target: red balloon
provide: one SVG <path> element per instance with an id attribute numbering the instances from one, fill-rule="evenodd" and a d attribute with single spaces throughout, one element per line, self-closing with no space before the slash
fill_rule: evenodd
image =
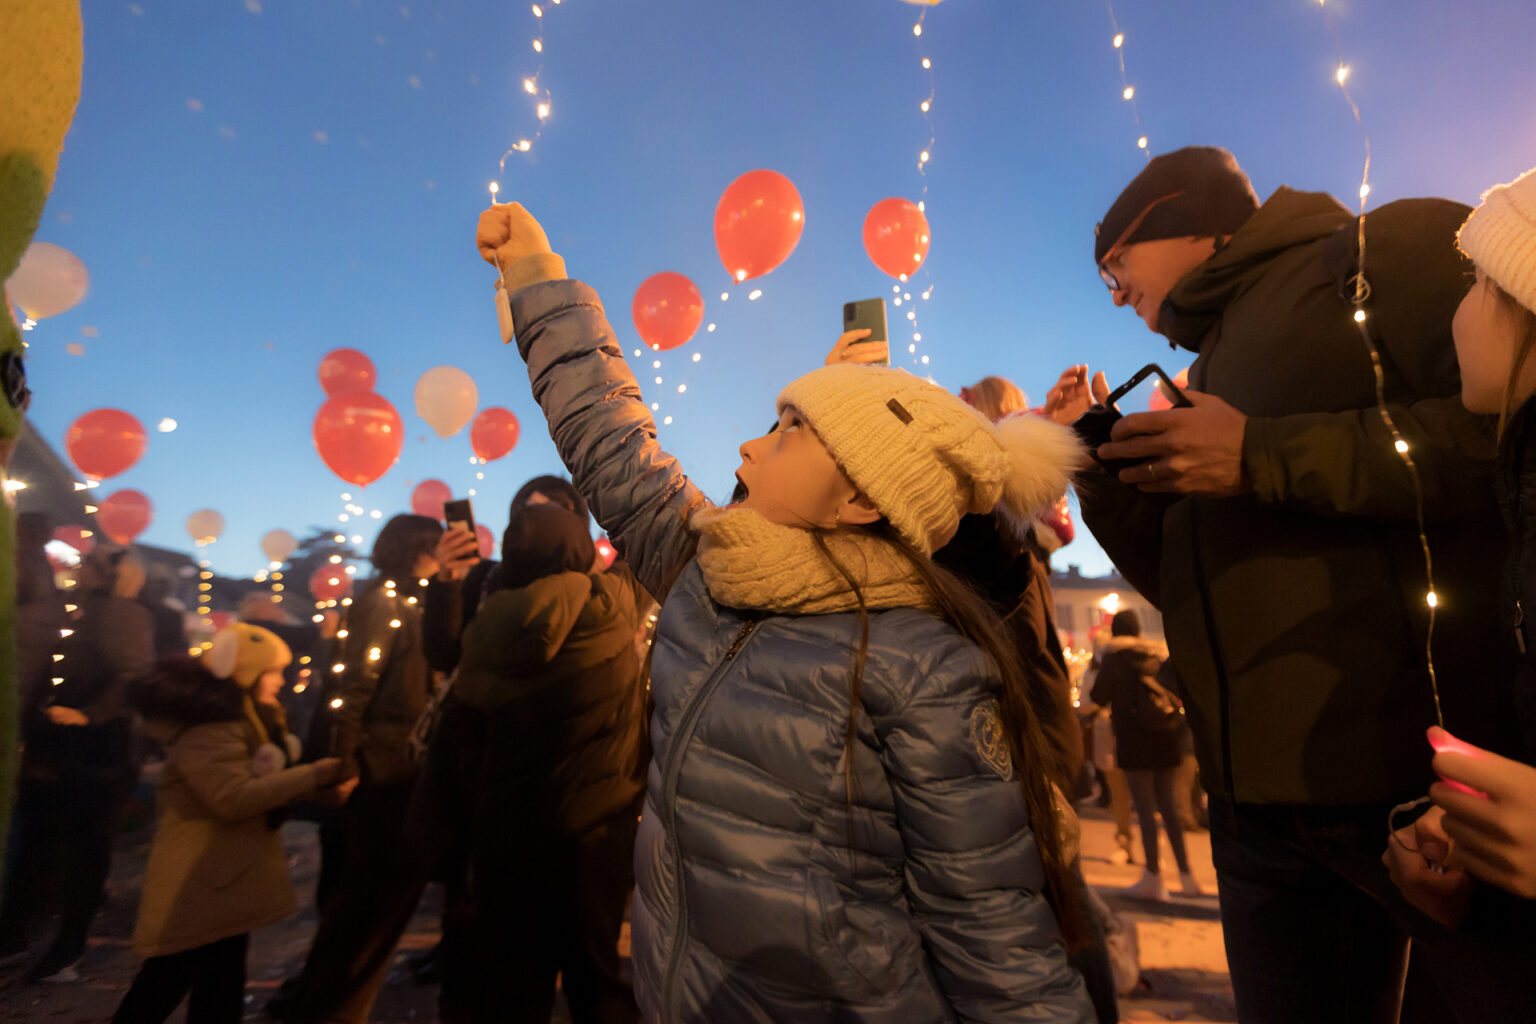
<path id="1" fill-rule="evenodd" d="M 206 616 L 208 623 L 214 631 L 222 630 L 238 621 L 236 614 L 229 611 L 215 611 Z"/>
<path id="2" fill-rule="evenodd" d="M 775 171 L 760 169 L 745 173 L 730 184 L 722 195 L 715 212 L 714 231 L 718 252 L 727 271 L 736 282 L 758 277 L 772 271 L 788 257 L 800 239 L 804 224 L 804 210 L 800 194 L 788 178 Z"/>
<path id="3" fill-rule="evenodd" d="M 888 275 L 899 278 L 915 273 L 925 260 L 929 247 L 929 224 L 924 214 L 915 203 L 903 198 L 892 197 L 880 201 L 871 208 L 864 221 L 863 240 L 868 255 L 878 268 Z"/>
<path id="4" fill-rule="evenodd" d="M 338 348 L 326 354 L 319 364 L 319 379 L 322 387 L 328 396 L 350 391 L 372 392 L 376 384 L 376 371 L 371 359 L 365 354 L 352 348 Z"/>
<path id="5" fill-rule="evenodd" d="M 147 434 L 141 423 L 131 414 L 118 409 L 102 408 L 81 415 L 69 428 L 65 441 L 67 453 L 82 473 L 89 477 L 100 480 L 122 473 L 136 463 L 147 447 Z"/>
<path id="6" fill-rule="evenodd" d="M 483 524 L 476 524 L 476 534 L 479 546 L 479 552 L 482 559 L 490 559 L 494 553 L 495 541 L 494 536 L 491 530 Z"/>
<path id="7" fill-rule="evenodd" d="M 91 531 L 78 526 L 60 526 L 53 531 L 52 539 L 69 546 L 81 555 L 89 554 L 96 544 Z"/>
<path id="8" fill-rule="evenodd" d="M 697 287 L 687 276 L 673 272 L 661 272 L 648 277 L 636 291 L 632 303 L 632 316 L 638 332 L 645 344 L 654 350 L 664 351 L 680 347 L 693 337 L 702 321 L 704 313 L 704 301 Z"/>
<path id="9" fill-rule="evenodd" d="M 452 499 L 452 491 L 446 483 L 435 479 L 421 481 L 414 489 L 411 496 L 412 511 L 416 514 L 430 517 L 442 521 L 444 517 L 443 503 Z"/>
<path id="10" fill-rule="evenodd" d="M 603 561 L 604 568 L 610 568 L 617 557 L 617 553 L 605 534 L 601 535 L 595 542 L 596 551 Z"/>
<path id="11" fill-rule="evenodd" d="M 385 474 L 399 457 L 404 439 L 403 424 L 398 413 L 388 400 L 372 392 L 345 392 L 331 397 L 320 408 L 313 425 L 313 437 L 317 450 L 328 467 L 344 481 L 364 487 Z"/>
<path id="12" fill-rule="evenodd" d="M 316 601 L 340 600 L 348 595 L 352 589 L 352 577 L 339 565 L 328 565 L 317 568 L 310 579 L 309 590 Z"/>
<path id="13" fill-rule="evenodd" d="M 499 459 L 512 451 L 519 440 L 520 428 L 517 418 L 511 411 L 500 407 L 488 407 L 480 412 L 472 423 L 470 437 L 473 450 L 478 458 L 488 461 Z"/>
<path id="14" fill-rule="evenodd" d="M 153 515 L 153 506 L 148 497 L 138 490 L 124 489 L 113 493 L 99 503 L 96 519 L 100 531 L 117 544 L 128 545 L 149 526 Z"/>

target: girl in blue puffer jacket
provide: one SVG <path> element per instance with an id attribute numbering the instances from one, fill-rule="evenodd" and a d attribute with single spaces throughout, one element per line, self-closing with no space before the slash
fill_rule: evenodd
<path id="1" fill-rule="evenodd" d="M 541 226 L 516 203 L 484 212 L 477 238 L 482 256 L 502 269 L 515 337 L 560 453 L 592 510 L 644 587 L 663 603 L 651 655 L 651 758 L 636 851 L 632 952 L 637 1000 L 646 1020 L 665 1022 L 1091 1022 L 1094 1011 L 1062 948 L 1080 929 L 1038 722 L 1018 663 L 992 612 L 927 557 L 952 536 L 962 515 L 1003 506 L 1022 516 L 1058 497 L 1080 457 L 1071 432 L 1031 415 L 992 424 L 959 399 L 903 371 L 847 365 L 823 367 L 791 383 L 779 397 L 777 429 L 741 447 L 743 502 L 715 508 L 657 445 L 655 426 L 594 291 L 567 277 Z"/>

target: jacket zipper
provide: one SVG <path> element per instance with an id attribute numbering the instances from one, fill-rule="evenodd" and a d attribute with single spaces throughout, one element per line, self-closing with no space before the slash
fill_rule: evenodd
<path id="1" fill-rule="evenodd" d="M 663 776 L 663 805 L 673 849 L 674 877 L 677 889 L 672 948 L 664 975 L 663 990 L 663 1022 L 677 1019 L 674 1010 L 676 975 L 681 962 L 683 946 L 687 931 L 686 891 L 683 873 L 683 858 L 676 828 L 675 793 L 685 750 L 702 709 L 729 669 L 735 657 L 746 643 L 758 624 L 756 619 L 748 619 L 743 625 L 720 661 L 715 667 L 682 717 L 672 739 L 672 748 Z"/>

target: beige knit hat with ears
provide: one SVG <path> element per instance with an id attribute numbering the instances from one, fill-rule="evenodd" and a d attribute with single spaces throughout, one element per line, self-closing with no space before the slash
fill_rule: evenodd
<path id="1" fill-rule="evenodd" d="M 1085 463 L 1081 445 L 1071 430 L 1029 413 L 1012 415 L 993 425 L 983 414 L 941 388 L 900 369 L 844 364 L 821 367 L 790 383 L 778 397 L 778 408 L 796 407 L 849 478 L 909 543 L 929 555 L 952 539 L 964 514 L 991 512 L 1000 505 L 1022 523 L 1063 495 L 1072 473 Z"/>
<path id="2" fill-rule="evenodd" d="M 1536 168 L 1532 168 L 1510 183 L 1496 186 L 1484 193 L 1481 204 L 1472 212 L 1460 229 L 1457 240 L 1461 250 L 1503 290 L 1528 310 L 1536 311 Z"/>

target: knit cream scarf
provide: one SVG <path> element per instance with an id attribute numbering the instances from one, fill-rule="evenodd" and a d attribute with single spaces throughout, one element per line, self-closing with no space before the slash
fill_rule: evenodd
<path id="1" fill-rule="evenodd" d="M 817 546 L 809 530 L 774 524 L 752 509 L 731 507 L 703 509 L 692 517 L 691 524 L 700 535 L 698 558 L 705 583 L 714 600 L 729 607 L 785 614 L 824 614 L 856 610 L 859 604 L 851 586 Z M 859 586 L 869 610 L 903 607 L 932 608 L 933 600 L 917 571 L 893 544 L 858 530 L 842 530 L 822 535 L 832 554 Z"/>

